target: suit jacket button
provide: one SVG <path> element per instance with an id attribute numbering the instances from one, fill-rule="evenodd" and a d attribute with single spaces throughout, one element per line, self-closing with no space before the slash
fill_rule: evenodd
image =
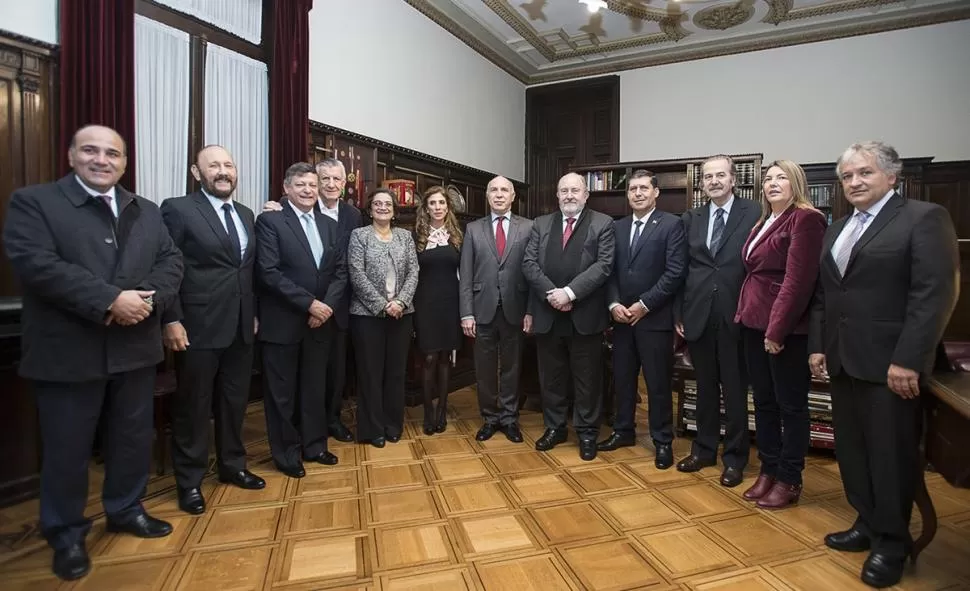
<path id="1" fill-rule="evenodd" d="M 716 285 L 713 289 L 713 292 L 717 292 L 718 291 L 718 287 Z"/>
<path id="2" fill-rule="evenodd" d="M 719 267 L 717 266 L 715 266 L 714 269 L 715 271 L 719 271 Z"/>

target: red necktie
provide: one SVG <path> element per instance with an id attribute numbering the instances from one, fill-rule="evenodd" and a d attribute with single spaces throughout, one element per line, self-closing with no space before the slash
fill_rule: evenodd
<path id="1" fill-rule="evenodd" d="M 497 253 L 499 258 L 503 258 L 506 245 L 506 235 L 504 227 L 505 216 L 501 216 L 497 218 L 498 225 L 496 229 L 495 237 Z"/>
<path id="2" fill-rule="evenodd" d="M 568 241 L 572 234 L 573 230 L 573 225 L 575 221 L 575 217 L 569 217 L 566 221 L 567 225 L 565 230 L 563 234 L 562 245 L 564 249 Z"/>

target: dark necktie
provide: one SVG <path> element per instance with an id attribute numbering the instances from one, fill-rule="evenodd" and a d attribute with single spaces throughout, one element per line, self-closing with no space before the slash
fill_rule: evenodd
<path id="1" fill-rule="evenodd" d="M 224 214 L 224 218 L 229 239 L 232 246 L 234 259 L 239 263 L 241 259 L 241 245 L 237 230 L 231 214 L 232 212 L 232 205 L 226 202 L 222 207 Z"/>
<path id="2" fill-rule="evenodd" d="M 642 219 L 635 222 L 636 228 L 633 235 L 630 246 L 631 250 L 635 248 L 638 241 L 640 237 L 643 223 Z"/>
<path id="3" fill-rule="evenodd" d="M 725 227 L 724 216 L 724 210 L 721 208 L 716 208 L 715 217 L 711 236 L 710 249 L 712 253 L 716 255 L 718 251 Z"/>
<path id="4" fill-rule="evenodd" d="M 569 217 L 566 221 L 566 227 L 563 233 L 562 244 L 564 250 L 571 236 L 573 231 L 573 226 L 575 221 L 575 217 Z"/>
<path id="5" fill-rule="evenodd" d="M 506 245 L 506 234 L 504 227 L 505 216 L 501 216 L 497 218 L 497 226 L 495 235 L 495 239 L 497 252 L 499 258 L 503 258 Z"/>

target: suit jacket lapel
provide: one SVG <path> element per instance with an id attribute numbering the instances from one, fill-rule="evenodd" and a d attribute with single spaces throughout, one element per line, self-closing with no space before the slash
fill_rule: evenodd
<path id="1" fill-rule="evenodd" d="M 641 230 L 641 234 L 630 256 L 630 264 L 637 257 L 648 238 L 657 227 L 662 216 L 662 212 L 658 210 L 655 210 Z M 631 229 L 633 225 L 631 216 Z"/>
<path id="2" fill-rule="evenodd" d="M 698 236 L 700 242 L 704 247 L 702 251 L 708 254 L 713 263 L 714 254 L 710 249 L 707 243 L 710 221 L 710 206 L 709 202 L 702 206 L 698 214 L 698 223 L 696 223 L 693 230 Z"/>
<path id="3" fill-rule="evenodd" d="M 771 235 L 776 232 L 788 219 L 794 212 L 795 207 L 790 207 L 779 216 L 758 240 L 751 249 L 752 254 L 766 244 Z M 752 230 L 743 248 L 742 252 L 744 259 L 748 259 L 748 249 L 750 241 L 753 240 L 757 233 L 767 220 L 763 220 L 761 224 L 756 225 Z"/>
<path id="4" fill-rule="evenodd" d="M 899 213 L 899 209 L 902 204 L 902 197 L 895 193 L 870 223 L 853 247 L 848 261 L 846 265 L 846 276 L 850 268 L 859 251 L 870 241 Z"/>
<path id="5" fill-rule="evenodd" d="M 482 227 L 483 237 L 484 242 L 488 245 L 489 250 L 499 263 L 501 263 L 498 256 L 496 243 L 495 242 L 494 223 L 490 212 L 485 219 L 485 223 Z M 508 250 L 509 239 L 507 234 L 506 246 L 506 250 Z"/>
<path id="6" fill-rule="evenodd" d="M 239 214 L 247 233 L 248 242 L 247 243 L 247 247 L 243 259 L 243 264 L 246 264 L 251 258 L 255 256 L 255 243 L 254 222 L 248 215 L 244 215 L 237 207 L 237 214 Z"/>
<path id="7" fill-rule="evenodd" d="M 723 233 L 718 246 L 718 253 L 712 253 L 715 257 L 722 249 L 731 236 L 737 229 L 740 223 L 740 219 L 748 206 L 739 198 L 735 196 L 731 211 L 727 216 Z"/>
<path id="8" fill-rule="evenodd" d="M 282 209 L 285 221 L 303 247 L 311 261 L 313 260 L 313 254 L 304 230 L 302 222 L 290 205 L 286 204 Z"/>
<path id="9" fill-rule="evenodd" d="M 195 204 L 202 216 L 223 245 L 226 252 L 230 257 L 230 260 L 236 261 L 237 257 L 232 254 L 233 247 L 229 239 L 227 230 L 220 219 L 206 196 L 201 192 L 195 192 L 192 197 Z"/>

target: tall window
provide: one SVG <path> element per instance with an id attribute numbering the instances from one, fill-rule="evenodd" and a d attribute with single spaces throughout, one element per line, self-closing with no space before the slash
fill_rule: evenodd
<path id="1" fill-rule="evenodd" d="M 215 143 L 223 145 L 233 154 L 239 172 L 236 199 L 254 209 L 259 210 L 268 197 L 269 186 L 268 103 L 268 60 L 270 45 L 263 35 L 263 18 L 270 10 L 272 0 L 136 0 L 136 97 L 137 184 L 139 193 L 159 203 L 165 198 L 181 195 L 199 187 L 189 170 L 197 151 L 205 145 Z"/>

